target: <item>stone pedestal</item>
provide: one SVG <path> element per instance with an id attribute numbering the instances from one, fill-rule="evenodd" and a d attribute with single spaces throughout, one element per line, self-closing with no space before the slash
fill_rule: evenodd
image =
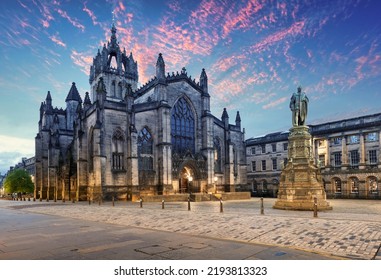
<path id="1" fill-rule="evenodd" d="M 326 200 L 326 194 L 324 189 L 320 172 L 317 166 L 314 164 L 313 155 L 311 144 L 311 137 L 307 126 L 297 126 L 290 129 L 288 149 L 288 162 L 282 171 L 280 181 L 280 185 L 277 200 L 273 207 L 277 209 L 294 210 L 313 210 L 314 206 L 314 197 L 316 197 L 318 210 L 331 210 L 332 208 Z"/>

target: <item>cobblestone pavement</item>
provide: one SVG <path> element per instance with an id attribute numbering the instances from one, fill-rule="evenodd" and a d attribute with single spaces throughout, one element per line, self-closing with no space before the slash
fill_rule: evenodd
<path id="1" fill-rule="evenodd" d="M 318 218 L 314 218 L 312 212 L 306 211 L 291 211 L 272 209 L 275 199 L 265 199 L 265 215 L 260 215 L 260 201 L 257 197 L 246 201 L 227 201 L 223 203 L 223 213 L 220 212 L 220 202 L 192 202 L 190 212 L 186 202 L 167 202 L 163 210 L 161 203 L 143 203 L 143 208 L 140 208 L 139 203 L 125 202 L 116 202 L 114 208 L 111 202 L 90 205 L 86 202 L 75 203 L 49 202 L 33 202 L 1 201 L 0 207 L 14 208 L 32 212 L 113 224 L 165 231 L 183 233 L 191 235 L 261 244 L 280 246 L 313 252 L 328 256 L 332 256 L 351 259 L 381 259 L 381 200 L 330 200 L 333 210 L 318 213 Z"/>

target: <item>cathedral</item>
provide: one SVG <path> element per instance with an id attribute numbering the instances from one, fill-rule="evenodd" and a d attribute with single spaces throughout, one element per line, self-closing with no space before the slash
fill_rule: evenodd
<path id="1" fill-rule="evenodd" d="M 35 139 L 36 172 L 35 177 L 35 198 L 43 199 L 82 200 L 118 199 L 135 201 L 141 198 L 163 195 L 181 198 L 193 194 L 232 193 L 246 187 L 247 174 L 244 133 L 242 129 L 239 111 L 235 117 L 235 123 L 230 125 L 228 113 L 224 108 L 221 119 L 216 117 L 210 111 L 210 95 L 208 91 L 208 79 L 206 71 L 202 69 L 199 80 L 191 79 L 184 67 L 180 72 L 166 73 L 164 57 L 159 53 L 156 64 L 156 76 L 143 86 L 139 86 L 138 73 L 138 65 L 131 54 L 121 51 L 116 35 L 116 27 L 112 25 L 110 40 L 97 52 L 90 69 L 90 93 L 86 92 L 83 102 L 74 82 L 68 92 L 65 109 L 53 107 L 51 95 L 48 91 L 45 101 L 41 103 L 37 135 Z"/>

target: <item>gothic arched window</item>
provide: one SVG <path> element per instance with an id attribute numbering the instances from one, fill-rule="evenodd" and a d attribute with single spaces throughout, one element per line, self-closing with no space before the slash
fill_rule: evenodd
<path id="1" fill-rule="evenodd" d="M 214 162 L 215 172 L 220 173 L 222 172 L 222 162 L 221 153 L 222 153 L 221 149 L 221 145 L 220 141 L 218 137 L 215 137 L 214 140 Z"/>
<path id="2" fill-rule="evenodd" d="M 114 132 L 112 139 L 112 169 L 115 170 L 124 170 L 124 154 L 123 150 L 124 142 L 123 132 L 119 129 Z"/>
<path id="3" fill-rule="evenodd" d="M 153 139 L 149 131 L 145 126 L 139 133 L 138 136 L 138 156 L 139 160 L 138 162 L 139 170 L 153 170 Z"/>
<path id="4" fill-rule="evenodd" d="M 183 153 L 188 150 L 194 153 L 195 147 L 195 121 L 193 113 L 189 104 L 185 99 L 186 98 L 181 97 L 176 103 L 172 109 L 171 124 L 172 146 L 172 151 L 178 153 Z"/>
<path id="5" fill-rule="evenodd" d="M 123 98 L 122 93 L 122 84 L 120 81 L 118 84 L 118 96 L 119 98 Z"/>

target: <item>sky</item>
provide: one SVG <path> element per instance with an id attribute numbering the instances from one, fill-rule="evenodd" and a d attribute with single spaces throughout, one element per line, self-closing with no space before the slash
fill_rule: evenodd
<path id="1" fill-rule="evenodd" d="M 50 90 L 54 106 L 65 107 L 65 98 L 74 81 L 82 97 L 89 88 L 89 68 L 98 49 L 110 39 L 112 22 L 116 25 L 119 44 L 127 53 L 131 52 L 138 63 L 139 81 L 142 86 L 155 75 L 155 65 L 159 53 L 163 54 L 167 72 L 180 72 L 182 67 L 198 81 L 203 67 L 207 71 L 212 114 L 220 118 L 223 108 L 227 108 L 231 124 L 235 121 L 236 111 L 240 112 L 246 139 L 278 131 L 288 130 L 291 126 L 290 97 L 300 84 L 310 100 L 307 124 L 314 124 L 381 112 L 381 21 L 379 17 L 381 1 L 377 0 L 295 0 L 281 1 L 259 0 L 205 0 L 201 1 L 185 0 L 137 0 L 133 1 L 119 0 L 94 1 L 88 0 L 22 0 L 6 1 L 2 0 L 0 7 L 0 173 L 4 173 L 24 157 L 34 156 L 34 139 L 38 131 L 39 107 Z"/>

